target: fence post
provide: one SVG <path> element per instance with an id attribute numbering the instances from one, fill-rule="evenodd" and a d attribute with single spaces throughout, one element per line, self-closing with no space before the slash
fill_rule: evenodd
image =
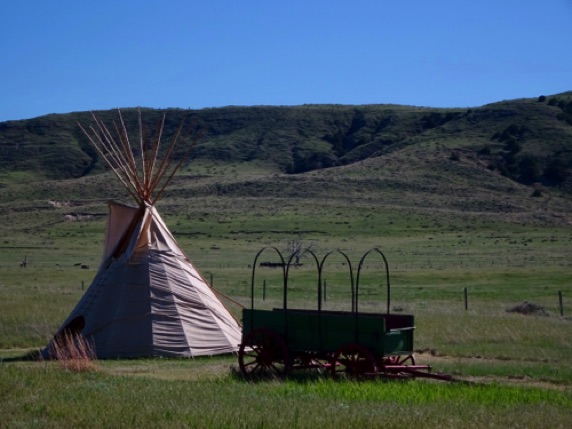
<path id="1" fill-rule="evenodd" d="M 324 279 L 323 296 L 323 301 L 326 302 L 327 300 L 327 283 L 326 279 Z"/>
<path id="2" fill-rule="evenodd" d="M 560 316 L 563 317 L 563 302 L 562 291 L 558 291 L 559 300 Z"/>
<path id="3" fill-rule="evenodd" d="M 263 289 L 262 300 L 265 301 L 266 295 L 266 281 L 264 278 L 263 283 Z"/>
<path id="4" fill-rule="evenodd" d="M 214 279 L 213 278 L 213 273 L 210 273 L 210 287 L 213 288 Z"/>
<path id="5" fill-rule="evenodd" d="M 464 289 L 464 302 L 465 310 L 468 310 L 468 291 L 466 286 Z"/>
<path id="6" fill-rule="evenodd" d="M 83 292 L 84 290 L 84 281 L 81 282 L 81 288 Z"/>

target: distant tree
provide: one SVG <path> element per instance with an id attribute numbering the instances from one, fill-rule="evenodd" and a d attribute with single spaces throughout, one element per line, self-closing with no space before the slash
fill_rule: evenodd
<path id="1" fill-rule="evenodd" d="M 426 115 L 421 119 L 422 121 L 422 125 L 424 129 L 429 129 L 434 128 L 440 125 L 444 121 L 441 113 L 439 112 L 430 112 L 432 113 Z"/>
<path id="2" fill-rule="evenodd" d="M 535 158 L 531 156 L 524 156 L 518 164 L 519 180 L 524 183 L 533 183 L 539 181 L 541 177 L 541 171 L 539 166 Z"/>
<path id="3" fill-rule="evenodd" d="M 505 152 L 502 157 L 502 161 L 497 162 L 497 167 L 501 173 L 501 174 L 514 180 L 517 180 L 518 172 L 518 167 L 517 163 L 516 154 L 512 152 Z"/>
<path id="4" fill-rule="evenodd" d="M 491 155 L 492 152 L 490 146 L 487 145 L 478 151 L 478 154 L 482 156 L 487 156 Z"/>
<path id="5" fill-rule="evenodd" d="M 557 183 L 561 183 L 565 181 L 567 177 L 567 171 L 565 163 L 559 159 L 555 159 L 548 164 L 544 170 L 543 175 L 544 179 L 550 182 Z"/>
<path id="6" fill-rule="evenodd" d="M 316 247 L 315 242 L 306 243 L 303 238 L 301 233 L 298 233 L 298 236 L 287 243 L 287 252 L 289 252 L 289 255 L 293 255 L 294 257 L 295 264 L 299 264 L 302 257 L 305 251 L 308 250 L 313 251 Z"/>
<path id="7" fill-rule="evenodd" d="M 563 109 L 563 113 L 558 115 L 559 119 L 560 119 L 566 122 L 567 124 L 572 125 L 572 101 L 559 106 Z"/>
<path id="8" fill-rule="evenodd" d="M 509 136 L 517 137 L 521 137 L 525 130 L 524 127 L 521 127 L 515 124 L 511 124 L 505 131 L 508 135 Z"/>
<path id="9" fill-rule="evenodd" d="M 289 173 L 300 173 L 323 168 L 328 168 L 336 165 L 336 158 L 332 153 L 324 151 L 318 149 L 312 150 L 298 149 L 294 149 L 292 154 L 293 162 L 293 169 Z"/>
<path id="10" fill-rule="evenodd" d="M 541 190 L 537 188 L 536 188 L 531 195 L 531 196 L 536 198 L 537 197 L 542 197 L 542 195 L 543 195 Z"/>
<path id="11" fill-rule="evenodd" d="M 538 102 L 545 102 L 546 100 L 546 96 L 542 95 L 538 97 Z"/>
<path id="12" fill-rule="evenodd" d="M 505 145 L 505 149 L 512 154 L 515 154 L 521 151 L 522 147 L 521 145 L 515 137 L 511 136 L 506 140 Z"/>

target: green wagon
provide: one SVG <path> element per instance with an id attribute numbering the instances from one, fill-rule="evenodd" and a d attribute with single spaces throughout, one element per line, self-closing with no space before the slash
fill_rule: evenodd
<path id="1" fill-rule="evenodd" d="M 387 261 L 381 250 L 375 248 L 366 253 L 360 260 L 355 285 L 350 260 L 342 251 L 336 251 L 346 259 L 350 272 L 352 296 L 352 311 L 328 311 L 322 309 L 322 272 L 326 259 L 334 252 L 330 252 L 320 262 L 313 252 L 306 250 L 314 258 L 318 271 L 317 310 L 291 309 L 287 306 L 288 273 L 292 257 L 286 262 L 278 250 L 274 248 L 282 260 L 284 287 L 283 307 L 270 310 L 254 309 L 254 280 L 257 261 L 264 248 L 257 255 L 253 264 L 251 294 L 251 308 L 243 309 L 243 323 L 242 342 L 239 349 L 238 358 L 240 370 L 245 377 L 261 375 L 283 376 L 295 370 L 310 369 L 329 373 L 336 378 L 342 376 L 355 378 L 379 376 L 401 378 L 420 376 L 442 379 L 451 379 L 448 375 L 431 373 L 431 366 L 416 364 L 413 352 L 414 316 L 390 313 L 390 295 L 389 272 Z M 374 252 L 382 257 L 385 266 L 387 289 L 387 313 L 359 312 L 359 277 L 365 258 Z"/>

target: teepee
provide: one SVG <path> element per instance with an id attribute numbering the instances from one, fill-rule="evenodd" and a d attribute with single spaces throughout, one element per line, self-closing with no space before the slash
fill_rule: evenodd
<path id="1" fill-rule="evenodd" d="M 151 141 L 146 137 L 139 110 L 139 124 L 138 146 L 132 146 L 123 117 L 119 110 L 119 124 L 114 124 L 115 134 L 93 114 L 95 125 L 87 129 L 80 127 L 105 161 L 137 202 L 137 208 L 110 202 L 102 262 L 92 283 L 45 350 L 43 355 L 50 355 L 50 346 L 65 334 L 79 334 L 89 342 L 97 358 L 124 358 L 158 356 L 189 357 L 235 352 L 241 340 L 241 327 L 179 246 L 155 208 L 155 203 L 185 158 L 193 143 L 176 156 L 177 145 L 192 135 L 183 135 L 184 120 L 163 155 L 159 155 L 161 139 L 165 124 L 165 114 L 158 126 L 156 137 Z M 194 133 L 193 144 L 199 137 Z"/>

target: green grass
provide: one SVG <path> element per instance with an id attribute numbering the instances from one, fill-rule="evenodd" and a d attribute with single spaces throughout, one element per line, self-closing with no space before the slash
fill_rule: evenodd
<path id="1" fill-rule="evenodd" d="M 572 325 L 570 321 L 557 317 L 527 316 L 509 313 L 501 308 L 494 308 L 490 305 L 482 305 L 478 308 L 467 312 L 443 304 L 439 305 L 429 305 L 414 309 L 417 328 L 416 335 L 418 348 L 436 350 L 440 355 L 456 357 L 472 357 L 494 359 L 506 361 L 524 361 L 545 363 L 554 367 L 569 366 L 570 362 L 569 357 L 572 350 Z"/>
<path id="2" fill-rule="evenodd" d="M 523 388 L 492 383 L 444 384 L 419 381 L 411 382 L 351 382 L 337 383 L 326 379 L 247 383 L 226 372 L 215 376 L 189 380 L 163 378 L 159 375 L 113 375 L 115 363 L 102 363 L 99 372 L 77 374 L 66 372 L 51 364 L 17 365 L 0 364 L 0 410 L 4 427 L 155 427 L 247 428 L 256 427 L 280 428 L 343 427 L 398 427 L 415 425 L 421 420 L 426 427 L 544 427 L 548 420 L 551 427 L 564 428 L 571 424 L 572 397 L 565 391 L 532 387 Z M 205 371 L 205 365 L 200 359 L 174 363 L 185 372 Z M 162 362 L 143 362 L 141 366 L 163 367 Z M 217 358 L 215 365 L 221 365 L 225 361 Z"/>

